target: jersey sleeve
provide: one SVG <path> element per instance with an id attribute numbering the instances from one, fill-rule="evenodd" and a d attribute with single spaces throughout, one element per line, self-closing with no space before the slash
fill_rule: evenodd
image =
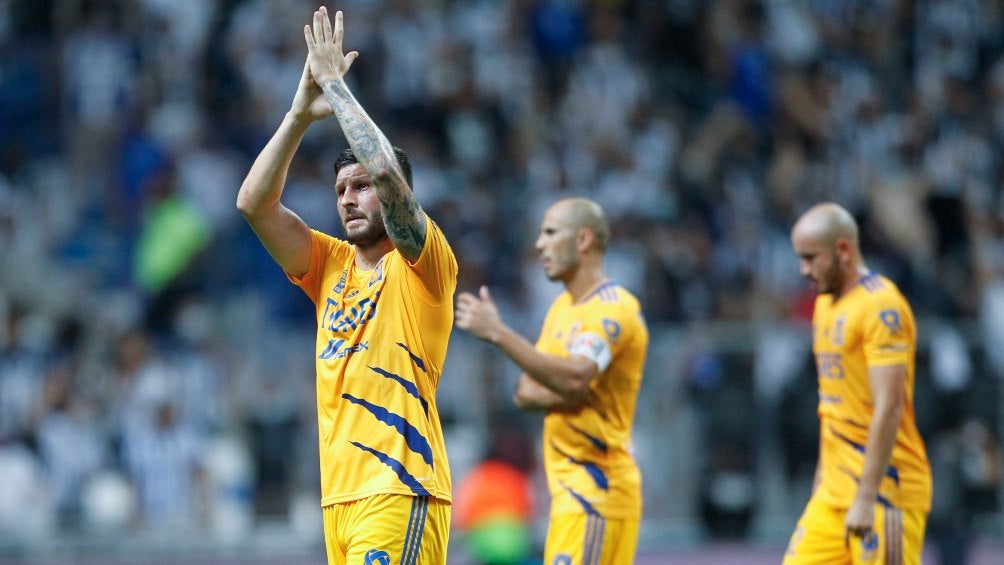
<path id="1" fill-rule="evenodd" d="M 455 289 L 458 270 L 457 262 L 453 251 L 439 226 L 426 215 L 427 229 L 426 240 L 421 254 L 416 262 L 409 266 L 420 280 L 430 302 L 437 304 L 446 301 L 451 301 Z"/>
<path id="2" fill-rule="evenodd" d="M 580 331 L 571 342 L 569 348 L 569 354 L 583 355 L 596 362 L 601 372 L 605 372 L 613 359 L 626 342 L 625 333 L 631 329 L 631 322 L 630 315 L 624 308 L 617 305 L 606 305 L 592 310 L 589 316 L 583 319 Z"/>
<path id="3" fill-rule="evenodd" d="M 286 278 L 292 283 L 299 287 L 315 305 L 320 294 L 321 274 L 324 269 L 324 259 L 327 255 L 326 250 L 328 246 L 325 241 L 335 239 L 315 230 L 310 230 L 310 263 L 307 267 L 307 272 L 301 277 L 296 277 L 286 272 Z"/>
<path id="4" fill-rule="evenodd" d="M 894 295 L 883 295 L 876 298 L 871 307 L 866 310 L 862 321 L 863 337 L 863 347 L 867 365 L 872 366 L 884 366 L 910 363 L 914 354 L 913 338 L 915 334 L 912 314 L 905 301 Z"/>

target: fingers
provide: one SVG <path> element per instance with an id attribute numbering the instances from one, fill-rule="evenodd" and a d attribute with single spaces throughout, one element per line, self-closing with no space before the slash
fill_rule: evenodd
<path id="1" fill-rule="evenodd" d="M 481 300 L 489 304 L 494 304 L 491 296 L 487 286 L 483 284 L 480 288 L 479 292 Z"/>
<path id="2" fill-rule="evenodd" d="M 304 25 L 304 32 L 305 40 L 308 49 L 308 53 L 312 53 L 314 49 L 315 45 L 312 29 L 311 25 Z"/>
<path id="3" fill-rule="evenodd" d="M 336 12 L 335 17 L 333 38 L 335 47 L 339 53 L 343 51 L 344 26 L 343 19 L 343 14 L 340 10 Z"/>
<path id="4" fill-rule="evenodd" d="M 845 547 L 849 547 L 851 536 L 861 538 L 867 542 L 870 541 L 875 534 L 870 528 L 845 528 Z"/>
<path id="5" fill-rule="evenodd" d="M 336 46 L 340 52 L 341 34 L 342 24 L 341 26 L 342 15 L 342 11 L 336 11 L 335 17 L 336 23 L 337 36 L 333 35 L 331 22 L 327 15 L 327 10 L 322 6 L 323 13 L 322 24 L 323 35 L 326 42 L 334 39 Z"/>

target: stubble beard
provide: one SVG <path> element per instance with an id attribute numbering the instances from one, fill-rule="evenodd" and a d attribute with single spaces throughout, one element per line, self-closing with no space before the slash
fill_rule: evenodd
<path id="1" fill-rule="evenodd" d="M 350 231 L 343 221 L 343 227 L 346 236 L 345 238 L 347 242 L 359 248 L 366 249 L 375 246 L 387 238 L 386 228 L 384 225 L 381 214 L 378 213 L 371 217 L 366 217 L 366 227 L 355 231 Z"/>
<path id="2" fill-rule="evenodd" d="M 839 262 L 834 261 L 829 269 L 824 272 L 822 278 L 817 283 L 818 291 L 823 294 L 828 294 L 835 295 L 839 292 L 843 278 L 843 269 Z"/>

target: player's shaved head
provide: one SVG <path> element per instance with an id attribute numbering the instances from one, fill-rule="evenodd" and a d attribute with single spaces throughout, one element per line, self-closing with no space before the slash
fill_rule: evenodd
<path id="1" fill-rule="evenodd" d="M 857 249 L 859 245 L 859 236 L 857 224 L 853 217 L 846 209 L 840 205 L 830 202 L 815 205 L 805 212 L 798 220 L 792 230 L 793 235 L 798 235 L 812 238 L 828 246 L 832 246 L 841 238 L 845 238 Z"/>
<path id="2" fill-rule="evenodd" d="M 604 251 L 608 243 L 610 235 L 610 230 L 602 208 L 594 201 L 584 198 L 566 198 L 555 203 L 551 208 L 563 218 L 566 223 L 576 229 L 587 228 L 594 232 L 595 238 L 595 248 L 600 251 Z"/>

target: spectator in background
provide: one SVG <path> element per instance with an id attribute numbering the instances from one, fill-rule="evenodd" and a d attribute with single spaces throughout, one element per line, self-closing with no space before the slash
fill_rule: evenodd
<path id="1" fill-rule="evenodd" d="M 163 394 L 157 400 L 153 400 L 153 409 L 148 418 L 127 429 L 123 439 L 123 464 L 138 494 L 141 524 L 155 530 L 184 531 L 197 530 L 200 526 L 197 503 L 202 497 L 198 496 L 203 475 L 202 461 L 206 438 L 179 418 L 174 403 Z"/>
<path id="2" fill-rule="evenodd" d="M 75 528 L 80 524 L 82 508 L 81 494 L 88 480 L 111 462 L 108 444 L 93 410 L 73 387 L 73 376 L 64 366 L 50 373 L 46 380 L 45 410 L 39 418 L 37 437 L 38 450 L 45 472 L 47 486 L 60 526 Z"/>
<path id="3" fill-rule="evenodd" d="M 3 320 L 5 340 L 0 344 L 0 437 L 28 440 L 31 436 L 34 422 L 44 401 L 44 390 L 45 376 L 49 366 L 47 337 L 44 330 L 45 322 L 41 316 L 35 315 L 22 304 L 14 303 L 8 307 Z"/>

